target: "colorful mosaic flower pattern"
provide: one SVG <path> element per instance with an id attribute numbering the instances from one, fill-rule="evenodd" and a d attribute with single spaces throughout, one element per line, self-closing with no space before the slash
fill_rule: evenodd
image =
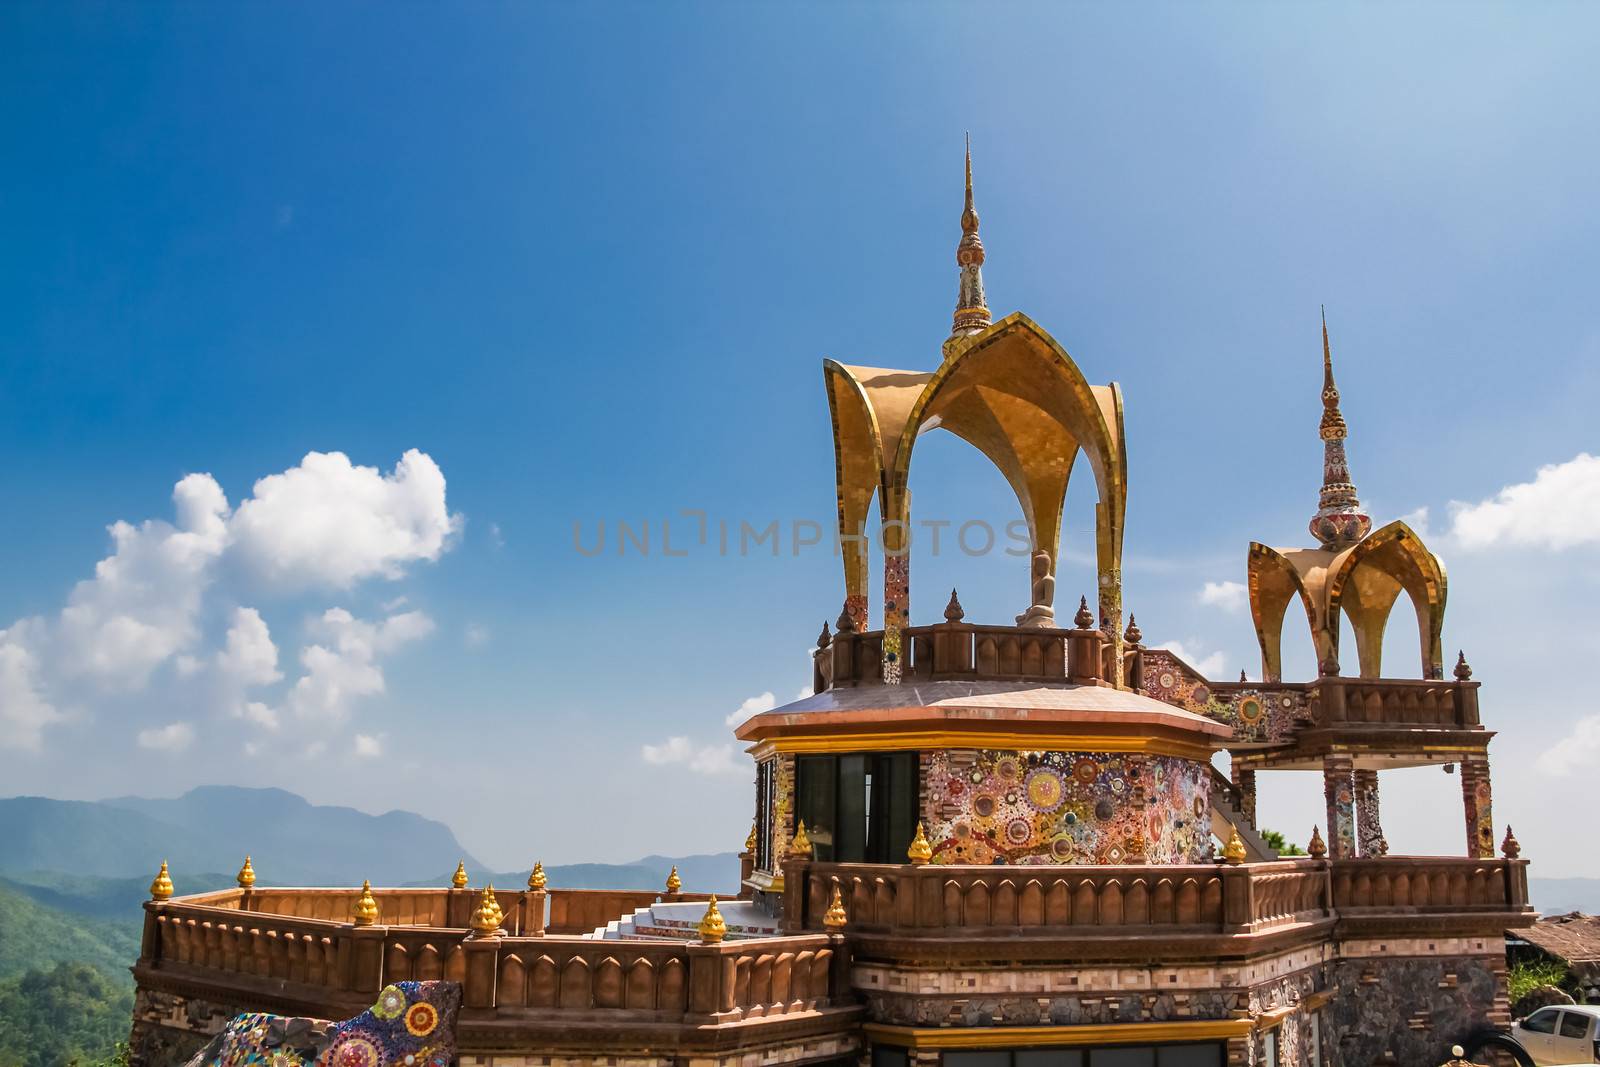
<path id="1" fill-rule="evenodd" d="M 236 1016 L 208 1045 L 188 1061 L 187 1067 L 449 1067 L 455 1056 L 452 1026 L 460 1005 L 460 987 L 451 981 L 393 983 L 381 991 L 373 1007 L 355 1018 L 334 1024 L 319 1020 L 254 1013 Z"/>
<path id="2" fill-rule="evenodd" d="M 1165 650 L 1151 649 L 1144 653 L 1144 692 L 1153 698 L 1230 725 L 1234 728 L 1236 741 L 1275 741 L 1287 739 L 1296 722 L 1308 719 L 1310 714 L 1303 695 L 1299 691 L 1266 686 L 1219 694 L 1213 690 L 1208 681 Z"/>
<path id="3" fill-rule="evenodd" d="M 1072 863 L 1079 864 L 1204 862 L 1210 858 L 1210 776 L 1205 764 L 1174 757 L 1103 753 L 956 750 L 931 752 L 926 770 L 932 818 L 928 827 L 935 863 Z"/>

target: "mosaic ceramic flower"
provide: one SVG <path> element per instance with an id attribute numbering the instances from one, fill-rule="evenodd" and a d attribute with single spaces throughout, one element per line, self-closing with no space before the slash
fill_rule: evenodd
<path id="1" fill-rule="evenodd" d="M 980 795 L 973 800 L 973 810 L 978 816 L 986 818 L 993 815 L 996 805 L 996 801 L 994 797 L 986 795 Z"/>
<path id="2" fill-rule="evenodd" d="M 1099 773 L 1099 767 L 1093 760 L 1085 758 L 1077 761 L 1073 769 L 1074 777 L 1082 783 L 1089 784 L 1095 781 Z"/>
<path id="3" fill-rule="evenodd" d="M 359 1031 L 347 1031 L 338 1037 L 328 1051 L 327 1062 L 331 1067 L 379 1067 L 382 1057 L 378 1044 L 371 1036 Z"/>
<path id="4" fill-rule="evenodd" d="M 1032 826 L 1028 821 L 1020 818 L 1013 820 L 1007 824 L 1006 831 L 1007 840 L 1014 845 L 1026 845 L 1032 837 Z"/>
<path id="5" fill-rule="evenodd" d="M 407 999 L 403 991 L 392 984 L 385 987 L 380 993 L 371 1011 L 375 1017 L 386 1020 L 397 1018 L 406 1010 Z"/>
<path id="6" fill-rule="evenodd" d="M 1074 850 L 1073 842 L 1069 837 L 1061 836 L 1056 838 L 1051 842 L 1050 849 L 1052 856 L 1059 861 L 1066 862 L 1072 858 Z"/>
<path id="7" fill-rule="evenodd" d="M 959 778 L 955 777 L 950 777 L 946 783 L 946 795 L 951 798 L 957 798 L 963 795 L 966 789 L 966 783 Z"/>
<path id="8" fill-rule="evenodd" d="M 1025 786 L 1028 803 L 1036 810 L 1046 812 L 1054 811 L 1060 807 L 1065 797 L 1065 786 L 1060 776 L 1055 771 L 1045 768 L 1039 768 L 1029 774 Z"/>
<path id="9" fill-rule="evenodd" d="M 1013 757 L 1006 756 L 996 762 L 996 772 L 1002 779 L 1015 780 L 1020 776 L 1020 768 L 1017 760 Z"/>
<path id="10" fill-rule="evenodd" d="M 1115 810 L 1114 806 L 1109 798 L 1102 798 L 1096 802 L 1094 809 L 1095 815 L 1098 820 L 1107 821 L 1111 819 L 1115 814 Z"/>
<path id="11" fill-rule="evenodd" d="M 439 1014 L 432 1004 L 425 1001 L 420 1001 L 411 1005 L 405 1014 L 405 1027 L 410 1034 L 417 1037 L 424 1037 L 432 1033 L 439 1021 Z"/>

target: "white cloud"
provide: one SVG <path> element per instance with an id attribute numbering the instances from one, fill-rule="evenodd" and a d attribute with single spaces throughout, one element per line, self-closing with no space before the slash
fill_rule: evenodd
<path id="1" fill-rule="evenodd" d="M 489 528 L 489 535 L 491 543 L 495 549 L 502 549 L 505 545 L 505 541 L 501 527 L 498 523 L 490 523 Z"/>
<path id="2" fill-rule="evenodd" d="M 490 629 L 484 624 L 472 623 L 465 628 L 463 639 L 467 647 L 480 647 L 488 643 L 491 636 Z"/>
<path id="3" fill-rule="evenodd" d="M 1591 715 L 1579 721 L 1568 736 L 1557 742 L 1537 758 L 1536 767 L 1540 772 L 1554 776 L 1566 776 L 1574 771 L 1593 767 L 1600 758 L 1600 715 Z"/>
<path id="4" fill-rule="evenodd" d="M 414 448 L 405 453 L 391 474 L 384 475 L 375 467 L 354 466 L 344 453 L 308 453 L 298 467 L 258 480 L 253 497 L 241 503 L 230 525 L 240 557 L 273 584 L 346 588 L 367 577 L 399 578 L 410 561 L 438 559 L 462 519 L 447 512 L 444 474 L 430 457 Z"/>
<path id="5" fill-rule="evenodd" d="M 393 615 L 377 623 L 358 619 L 342 608 L 329 608 L 312 628 L 323 637 L 323 642 L 306 646 L 300 656 L 305 672 L 289 693 L 288 706 L 299 719 L 338 725 L 348 716 L 356 699 L 384 693 L 386 680 L 378 664 L 379 658 L 431 633 L 435 624 L 419 610 Z"/>
<path id="6" fill-rule="evenodd" d="M 225 647 L 217 656 L 218 669 L 242 685 L 249 686 L 270 684 L 281 679 L 282 675 L 278 668 L 278 651 L 271 638 L 268 627 L 256 609 L 240 607 L 235 609 L 225 640 Z"/>
<path id="7" fill-rule="evenodd" d="M 642 746 L 641 755 L 645 762 L 657 765 L 684 765 L 693 772 L 710 776 L 741 773 L 749 769 L 736 762 L 734 746 L 730 744 L 697 746 L 686 737 L 675 735 L 658 744 L 646 744 Z"/>
<path id="8" fill-rule="evenodd" d="M 1600 543 L 1600 458 L 1582 452 L 1568 462 L 1541 467 L 1532 481 L 1504 487 L 1493 497 L 1475 504 L 1452 502 L 1452 538 L 1462 549 L 1479 550 L 1504 545 L 1558 550 Z"/>
<path id="9" fill-rule="evenodd" d="M 42 695 L 37 676 L 38 665 L 36 657 L 24 642 L 28 625 L 26 621 L 0 633 L 0 747 L 36 751 L 41 747 L 43 729 L 63 718 L 62 714 Z"/>
<path id="10" fill-rule="evenodd" d="M 1190 646 L 1178 641 L 1168 641 L 1158 644 L 1152 644 L 1146 647 L 1165 649 L 1186 663 L 1208 679 L 1219 680 L 1226 666 L 1226 654 L 1220 650 L 1206 654 L 1203 650 L 1203 646 L 1191 639 Z"/>
<path id="11" fill-rule="evenodd" d="M 357 733 L 353 739 L 353 753 L 357 758 L 368 759 L 381 757 L 383 750 L 382 737 Z"/>
<path id="12" fill-rule="evenodd" d="M 170 723 L 163 727 L 141 730 L 137 736 L 137 742 L 140 747 L 157 751 L 180 752 L 187 749 L 193 742 L 196 733 L 190 724 L 181 721 Z"/>
<path id="13" fill-rule="evenodd" d="M 773 709 L 776 705 L 776 698 L 774 692 L 768 691 L 755 696 L 748 698 L 742 702 L 738 709 L 726 716 L 724 725 L 731 726 L 736 726 L 753 716 Z"/>
<path id="14" fill-rule="evenodd" d="M 257 592 L 282 594 L 317 585 L 346 587 L 366 577 L 396 578 L 414 561 L 438 559 L 462 521 L 446 508 L 444 476 L 430 457 L 412 449 L 387 476 L 370 467 L 355 467 L 342 453 L 309 453 L 298 467 L 257 481 L 254 494 L 234 509 L 211 474 L 188 473 L 172 488 L 173 518 L 111 524 L 111 552 L 71 591 L 58 615 L 25 618 L 0 631 L 0 747 L 37 749 L 47 728 L 69 717 L 140 710 L 133 694 L 148 693 L 154 673 L 166 667 L 161 704 L 168 715 L 175 700 L 213 707 L 270 729 L 278 712 L 245 694 L 247 689 L 281 681 L 276 645 L 256 608 L 234 608 L 220 648 L 208 648 L 208 603 L 234 593 L 228 586 L 244 573 L 268 579 Z M 349 622 L 340 638 L 306 649 L 308 678 L 297 682 L 295 707 L 345 709 L 349 696 L 383 691 L 376 658 L 432 629 L 422 614 L 409 611 L 376 624 Z"/>
<path id="15" fill-rule="evenodd" d="M 1206 581 L 1198 596 L 1199 602 L 1203 605 L 1216 607 L 1225 612 L 1236 613 L 1244 610 L 1248 602 L 1248 592 L 1245 584 L 1227 580 L 1219 582 Z"/>

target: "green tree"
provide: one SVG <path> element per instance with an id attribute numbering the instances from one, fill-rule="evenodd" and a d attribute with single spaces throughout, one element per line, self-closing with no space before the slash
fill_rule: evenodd
<path id="1" fill-rule="evenodd" d="M 73 1064 L 113 1065 L 119 1053 L 118 1043 L 126 1040 L 131 1024 L 133 993 L 131 982 L 119 982 L 103 971 L 86 963 L 60 962 L 48 971 L 32 969 L 15 978 L 0 982 L 0 1067 L 66 1067 Z"/>
<path id="2" fill-rule="evenodd" d="M 1287 841 L 1283 833 L 1269 829 L 1263 829 L 1260 833 L 1262 838 L 1268 846 L 1276 851 L 1281 856 L 1302 856 L 1307 855 L 1306 851 L 1296 844 Z"/>

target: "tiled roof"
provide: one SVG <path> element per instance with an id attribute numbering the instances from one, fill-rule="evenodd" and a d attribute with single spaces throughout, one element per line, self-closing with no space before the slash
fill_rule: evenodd
<path id="1" fill-rule="evenodd" d="M 1600 918 L 1575 912 L 1570 914 L 1542 918 L 1532 927 L 1519 932 L 1518 936 L 1551 955 L 1571 963 L 1600 962 Z"/>

